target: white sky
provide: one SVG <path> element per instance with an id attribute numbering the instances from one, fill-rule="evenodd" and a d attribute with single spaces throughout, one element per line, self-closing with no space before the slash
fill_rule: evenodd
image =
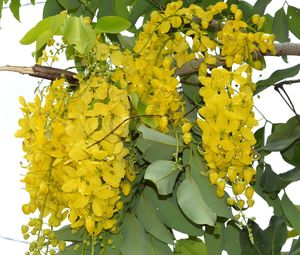
<path id="1" fill-rule="evenodd" d="M 9 254 L 24 254 L 27 249 L 27 244 L 6 240 L 1 237 L 5 237 L 23 241 L 20 229 L 21 225 L 27 223 L 28 217 L 23 215 L 21 209 L 21 205 L 27 201 L 27 195 L 19 181 L 22 173 L 24 173 L 19 163 L 22 159 L 23 153 L 21 147 L 21 140 L 14 137 L 14 133 L 18 128 L 18 119 L 22 116 L 19 107 L 18 97 L 21 95 L 28 99 L 32 99 L 34 89 L 37 85 L 38 79 L 31 77 L 9 72 L 0 72 L 0 84 L 1 88 L 0 97 L 0 118 L 1 122 L 0 133 L 0 160 L 1 164 L 0 173 L 0 201 L 1 207 L 0 216 L 0 243 L 1 251 L 9 252 Z M 1 21 L 0 40 L 0 66 L 8 65 L 31 66 L 34 64 L 34 59 L 30 56 L 34 49 L 34 45 L 25 46 L 18 43 L 22 36 L 42 18 L 42 9 L 40 4 L 34 7 L 28 6 L 21 9 L 21 17 L 22 23 L 17 22 L 12 16 L 9 10 L 3 9 L 3 17 Z M 261 94 L 261 99 L 256 100 L 256 105 L 272 122 L 283 122 L 294 115 L 292 113 L 279 96 L 273 89 L 269 89 Z M 264 202 L 257 200 L 256 206 L 249 212 L 250 216 L 255 216 L 261 227 L 266 227 L 273 210 L 268 208 Z M 280 58 L 268 57 L 266 66 L 271 65 L 268 69 L 263 71 L 263 77 L 267 77 L 271 74 L 272 70 L 285 68 L 299 63 L 300 57 L 289 57 L 290 64 L 284 63 Z M 268 162 L 272 164 L 277 172 L 283 172 L 292 168 L 292 167 L 278 159 L 278 153 L 268 157 Z M 300 113 L 299 88 L 300 84 L 296 84 L 286 88 L 297 109 Z M 287 192 L 290 197 L 295 203 L 300 204 L 300 197 L 296 196 L 298 189 L 295 188 L 299 183 L 289 185 Z M 268 9 L 269 13 L 274 13 L 274 8 L 277 9 L 284 3 L 284 0 L 273 0 Z M 294 0 L 288 0 L 289 3 L 300 8 L 300 1 Z M 300 42 L 294 38 L 291 38 L 293 42 Z M 300 78 L 299 73 L 296 78 Z"/>

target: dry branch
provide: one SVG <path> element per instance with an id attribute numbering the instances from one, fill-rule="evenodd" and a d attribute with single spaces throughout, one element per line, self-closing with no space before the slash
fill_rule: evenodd
<path id="1" fill-rule="evenodd" d="M 78 84 L 78 79 L 75 77 L 76 73 L 57 68 L 42 66 L 37 64 L 31 67 L 13 66 L 4 66 L 0 67 L 0 71 L 8 71 L 17 72 L 23 74 L 27 74 L 36 77 L 50 80 L 54 80 L 58 78 L 64 77 L 69 83 L 74 85 Z M 296 43 L 283 43 L 281 44 L 275 44 L 276 52 L 275 56 L 300 56 L 300 44 Z M 176 70 L 175 75 L 183 76 L 189 74 L 198 72 L 199 67 L 203 59 L 198 59 L 196 60 L 192 60 Z M 219 60 L 216 65 L 217 66 L 225 65 L 223 61 Z M 270 56 L 269 54 L 265 54 L 266 56 Z"/>

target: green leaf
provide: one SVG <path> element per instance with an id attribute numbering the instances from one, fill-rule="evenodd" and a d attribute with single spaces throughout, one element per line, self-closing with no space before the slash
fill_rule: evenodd
<path id="1" fill-rule="evenodd" d="M 207 255 L 209 254 L 205 245 L 202 240 L 198 239 L 190 240 L 192 239 L 181 239 L 176 242 L 175 250 L 174 251 L 174 255 Z"/>
<path id="2" fill-rule="evenodd" d="M 259 226 L 253 221 L 249 220 L 248 225 L 251 230 L 253 239 L 253 244 L 249 239 L 249 234 L 247 228 L 243 229 L 240 236 L 240 243 L 242 251 L 241 255 L 280 255 L 281 249 L 287 238 L 287 227 L 283 218 L 284 217 L 272 216 L 268 228 L 262 231 Z"/>
<path id="3" fill-rule="evenodd" d="M 118 16 L 122 17 L 127 20 L 131 19 L 130 18 L 130 14 L 127 7 L 128 6 L 126 2 L 127 1 L 121 0 L 115 0 L 114 3 L 114 8 L 116 16 Z"/>
<path id="4" fill-rule="evenodd" d="M 263 17 L 265 17 L 265 24 L 264 22 L 262 29 L 261 27 L 260 31 L 270 34 L 272 33 L 273 21 L 274 18 L 269 14 L 267 14 Z"/>
<path id="5" fill-rule="evenodd" d="M 96 37 L 96 35 L 94 31 L 90 26 L 85 24 L 83 20 L 83 17 L 79 17 L 71 16 L 66 20 L 65 24 L 63 36 L 68 42 L 70 44 L 74 45 L 75 50 L 82 54 L 86 53 L 90 50 L 91 50 L 95 43 Z"/>
<path id="6" fill-rule="evenodd" d="M 296 117 L 293 117 L 286 122 L 288 123 L 281 123 L 274 125 L 273 129 L 272 134 L 268 137 L 266 145 L 257 149 L 258 153 L 260 151 L 280 151 L 284 150 L 288 148 L 295 142 L 300 139 L 300 124 Z"/>
<path id="7" fill-rule="evenodd" d="M 296 240 L 295 238 L 293 241 L 291 247 L 291 249 L 288 255 L 299 255 L 300 253 L 300 237 Z"/>
<path id="8" fill-rule="evenodd" d="M 98 19 L 95 29 L 96 31 L 102 33 L 119 33 L 125 30 L 131 26 L 131 23 L 127 20 L 122 17 L 116 16 L 105 16 Z"/>
<path id="9" fill-rule="evenodd" d="M 123 233 L 120 232 L 116 234 L 110 234 L 110 235 L 106 237 L 105 251 L 106 252 L 101 255 L 119 255 L 121 254 L 121 250 L 120 250 L 122 245 L 124 241 L 124 238 Z M 112 242 L 112 244 L 111 245 L 107 245 L 107 240 L 111 240 Z M 101 246 L 101 243 L 100 244 Z M 100 255 L 100 252 L 99 253 Z"/>
<path id="10" fill-rule="evenodd" d="M 233 255 L 240 255 L 241 253 L 240 241 L 239 238 L 241 229 L 236 225 L 235 221 L 232 220 L 228 222 L 226 227 L 224 231 L 224 248 L 227 252 L 228 254 Z"/>
<path id="11" fill-rule="evenodd" d="M 284 194 L 281 200 L 281 208 L 286 218 L 293 228 L 299 233 L 300 233 L 300 220 L 299 222 L 300 217 L 300 213 L 292 202 L 286 194 Z"/>
<path id="12" fill-rule="evenodd" d="M 188 218 L 194 222 L 198 224 L 204 224 L 212 226 L 215 224 L 217 216 L 216 215 L 211 208 L 207 205 L 199 188 L 195 181 L 193 180 L 191 175 L 186 175 L 185 179 L 180 185 L 177 191 L 177 197 L 178 203 L 180 207 Z"/>
<path id="13" fill-rule="evenodd" d="M 171 158 L 176 151 L 177 144 L 176 139 L 172 136 L 164 134 L 156 130 L 149 128 L 144 125 L 140 125 L 137 130 L 143 134 L 139 137 L 137 141 L 137 145 L 140 150 L 144 153 L 144 159 L 150 162 L 153 162 L 159 160 L 167 160 L 171 159 Z"/>
<path id="14" fill-rule="evenodd" d="M 173 192 L 173 188 L 178 175 L 180 172 L 176 163 L 171 161 L 163 160 L 158 160 L 149 165 L 146 170 L 145 174 L 144 179 L 149 180 L 155 184 L 157 188 L 160 195 L 167 195 Z"/>
<path id="15" fill-rule="evenodd" d="M 279 42 L 288 42 L 289 40 L 288 34 L 289 30 L 288 23 L 288 19 L 287 15 L 286 15 L 283 7 L 276 11 L 274 18 L 272 30 L 272 31 L 275 35 L 275 40 L 277 40 Z"/>
<path id="16" fill-rule="evenodd" d="M 71 225 L 66 225 L 55 231 L 55 234 L 58 239 L 58 240 L 69 241 L 82 241 L 86 239 L 87 237 L 85 233 L 85 232 L 84 228 L 81 228 L 77 231 L 72 230 L 70 226 Z"/>
<path id="17" fill-rule="evenodd" d="M 122 48 L 126 49 L 133 50 L 133 49 L 135 45 L 136 38 L 134 37 L 129 37 L 124 35 L 118 34 L 118 38 L 120 43 L 122 47 Z"/>
<path id="18" fill-rule="evenodd" d="M 55 16 L 48 17 L 37 23 L 37 25 L 27 32 L 24 37 L 20 40 L 20 43 L 25 45 L 30 44 L 36 41 L 36 51 L 37 51 L 43 47 L 53 35 L 60 35 L 62 34 L 61 30 L 67 17 L 67 13 L 61 13 Z"/>
<path id="19" fill-rule="evenodd" d="M 202 230 L 200 225 L 196 225 L 185 216 L 180 209 L 174 196 L 171 197 L 159 196 L 152 187 L 146 186 L 144 189 L 143 194 L 151 203 L 157 210 L 158 215 L 162 222 L 170 228 L 174 229 L 180 232 L 193 236 L 199 236 L 203 234 Z"/>
<path id="20" fill-rule="evenodd" d="M 161 241 L 168 244 L 173 244 L 173 237 L 166 227 L 164 225 L 159 218 L 157 211 L 157 210 L 151 203 L 143 193 L 140 197 L 137 207 L 137 214 L 138 218 L 144 226 L 145 230 Z"/>
<path id="21" fill-rule="evenodd" d="M 279 174 L 279 175 L 285 182 L 289 184 L 290 183 L 300 180 L 300 166 L 298 166 L 286 172 Z"/>
<path id="22" fill-rule="evenodd" d="M 44 19 L 50 16 L 53 16 L 58 14 L 65 9 L 56 1 L 58 0 L 47 0 L 45 3 L 43 10 L 43 17 Z"/>
<path id="23" fill-rule="evenodd" d="M 226 201 L 227 197 L 226 195 L 222 200 L 216 196 L 216 191 L 214 186 L 210 184 L 208 177 L 203 175 L 202 173 L 206 168 L 204 160 L 200 155 L 197 150 L 196 146 L 192 146 L 192 152 L 191 165 L 190 163 L 192 178 L 196 184 L 199 190 L 200 191 L 205 202 L 212 210 L 217 216 L 228 218 L 232 217 L 231 211 Z M 190 150 L 185 150 L 183 154 L 183 163 L 186 165 L 190 156 Z"/>
<path id="24" fill-rule="evenodd" d="M 123 255 L 141 254 L 146 255 L 151 255 L 151 247 L 145 231 L 141 223 L 136 217 L 131 214 L 127 214 L 124 220 L 124 221 L 122 228 L 122 232 L 124 233 L 124 242 L 122 246 L 121 247 L 121 251 Z"/>
<path id="25" fill-rule="evenodd" d="M 73 248 L 75 248 L 75 244 L 73 242 L 72 244 L 67 246 L 64 250 L 65 251 L 60 251 L 56 254 L 59 255 L 88 255 L 90 253 L 90 249 L 84 250 L 83 249 L 81 241 L 79 244 L 78 242 L 79 245 L 80 246 L 75 249 Z"/>
<path id="26" fill-rule="evenodd" d="M 58 0 L 58 3 L 66 10 L 74 10 L 78 9 L 82 5 L 81 1 L 77 0 Z"/>
<path id="27" fill-rule="evenodd" d="M 299 25 L 300 21 L 300 9 L 297 8 L 293 6 L 289 5 L 288 8 L 287 14 L 288 18 L 288 23 L 290 31 L 299 39 L 300 39 L 300 29 Z"/>
<path id="28" fill-rule="evenodd" d="M 300 142 L 298 141 L 296 141 L 292 146 L 282 151 L 280 151 L 281 155 L 286 162 L 292 165 L 297 166 L 295 165 L 300 165 L 300 156 L 299 158 L 300 152 Z"/>
<path id="29" fill-rule="evenodd" d="M 264 191 L 271 193 L 272 192 L 278 192 L 282 189 L 286 187 L 288 184 L 278 175 L 274 172 L 273 172 L 271 167 L 269 164 L 265 164 L 265 169 L 260 181 L 260 185 Z"/>
<path id="30" fill-rule="evenodd" d="M 299 73 L 300 69 L 300 64 L 298 64 L 294 66 L 289 68 L 277 70 L 273 72 L 269 78 L 257 82 L 257 88 L 255 92 L 255 94 L 256 94 L 262 91 L 268 87 L 273 85 L 278 82 L 287 78 L 293 77 L 297 75 Z"/>
<path id="31" fill-rule="evenodd" d="M 243 12 L 243 16 L 244 20 L 249 20 L 253 15 L 254 14 L 253 7 L 252 5 L 245 1 L 240 1 L 238 2 L 238 6 Z"/>
<path id="32" fill-rule="evenodd" d="M 152 9 L 153 9 L 153 7 L 151 3 L 146 0 L 136 0 L 132 6 L 131 14 L 130 17 L 130 21 L 132 25 L 136 25 L 135 24 L 138 19 L 139 18 L 143 16 L 144 14 Z"/>
<path id="33" fill-rule="evenodd" d="M 258 148 L 264 146 L 265 140 L 265 126 L 264 126 L 260 128 L 254 133 L 256 134 L 254 134 L 256 141 L 255 148 Z"/>
<path id="34" fill-rule="evenodd" d="M 19 10 L 21 5 L 20 4 L 20 0 L 11 0 L 10 5 L 9 7 L 15 18 L 19 21 L 20 21 Z"/>
<path id="35" fill-rule="evenodd" d="M 206 226 L 205 231 L 204 237 L 206 246 L 208 251 L 208 254 L 221 255 L 224 245 L 224 233 L 223 235 L 224 229 L 224 224 L 219 223 L 217 222 L 214 227 L 208 226 Z"/>
<path id="36" fill-rule="evenodd" d="M 100 0 L 99 3 L 99 7 L 97 17 L 99 18 L 105 16 L 109 16 L 113 15 L 113 7 L 114 1 L 110 0 Z"/>
<path id="37" fill-rule="evenodd" d="M 253 10 L 255 14 L 264 15 L 265 10 L 268 5 L 271 1 L 272 0 L 257 0 L 255 4 L 254 5 Z"/>
<path id="38" fill-rule="evenodd" d="M 152 235 L 148 235 L 149 240 L 151 245 L 151 255 L 172 255 L 173 253 L 169 246 L 165 243 L 162 242 L 158 240 L 154 237 Z"/>

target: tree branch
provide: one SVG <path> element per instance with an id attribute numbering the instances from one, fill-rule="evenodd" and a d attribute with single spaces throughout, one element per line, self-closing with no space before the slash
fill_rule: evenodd
<path id="1" fill-rule="evenodd" d="M 67 82 L 73 85 L 77 85 L 79 80 L 75 77 L 76 73 L 56 68 L 38 65 L 37 64 L 31 67 L 13 66 L 4 66 L 0 67 L 0 71 L 6 71 L 17 72 L 23 74 L 27 74 L 36 77 L 50 80 L 54 80 L 58 78 L 65 78 Z M 276 52 L 275 56 L 300 56 L 300 44 L 296 43 L 283 43 L 281 44 L 275 44 Z M 193 73 L 197 73 L 200 65 L 203 61 L 203 59 L 196 59 L 198 60 L 193 60 L 185 64 L 180 68 L 175 71 L 175 75 L 181 76 L 188 75 Z M 224 65 L 224 61 L 218 60 L 215 66 L 220 66 Z M 265 56 L 271 56 L 268 52 Z"/>

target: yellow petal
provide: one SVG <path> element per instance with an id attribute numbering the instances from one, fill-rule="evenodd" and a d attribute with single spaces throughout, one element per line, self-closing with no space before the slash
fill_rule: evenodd
<path id="1" fill-rule="evenodd" d="M 92 208 L 93 212 L 96 216 L 101 217 L 103 215 L 103 211 L 102 207 L 103 201 L 102 201 L 98 199 L 94 199 L 92 204 Z"/>

